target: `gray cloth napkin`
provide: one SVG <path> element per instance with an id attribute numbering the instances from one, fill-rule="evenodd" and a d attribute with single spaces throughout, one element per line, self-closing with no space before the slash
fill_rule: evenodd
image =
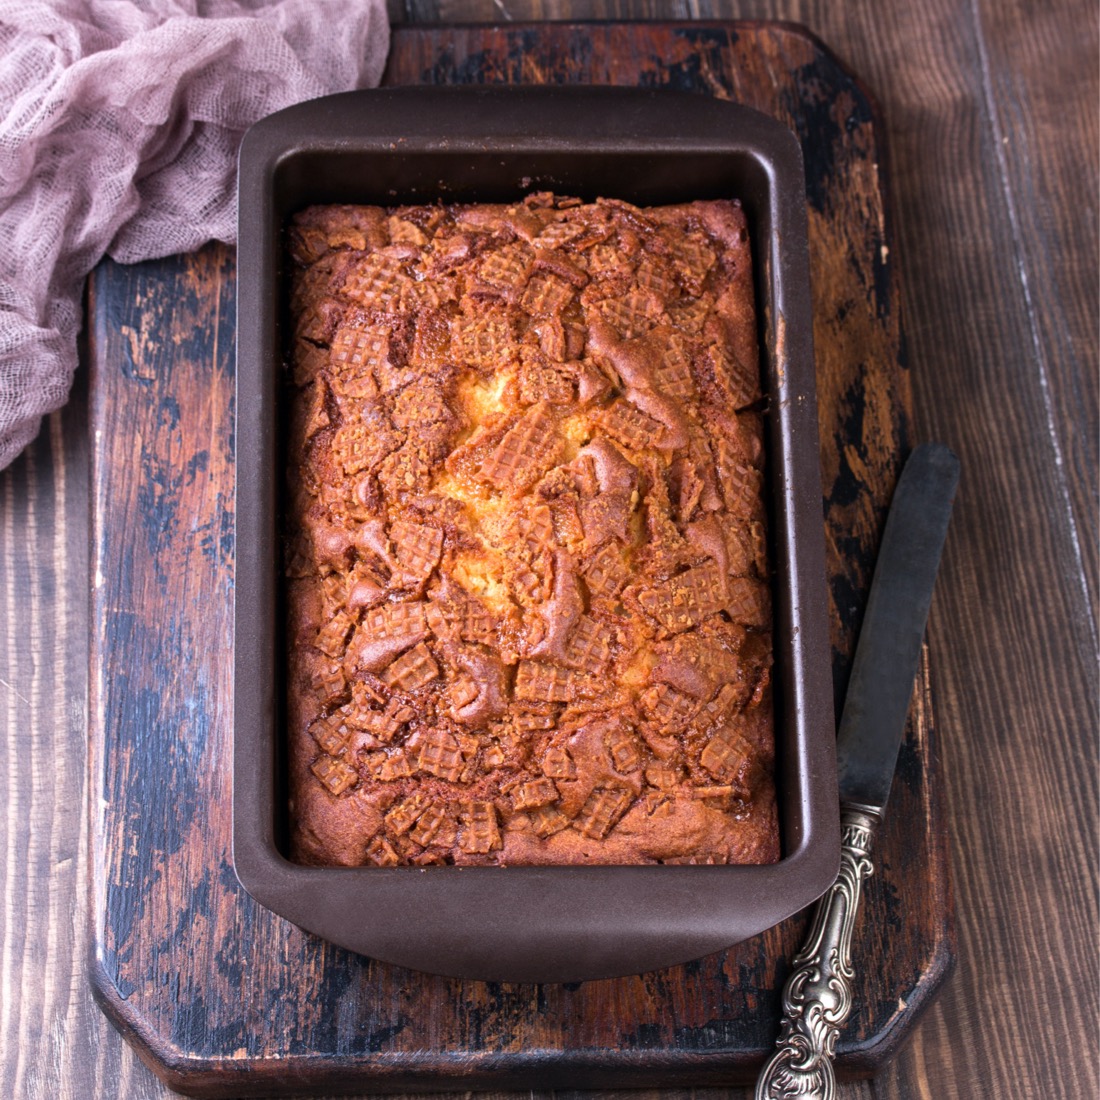
<path id="1" fill-rule="evenodd" d="M 0 0 L 0 469 L 9 464 L 37 432 L 41 416 L 64 404 L 75 370 L 84 278 L 104 254 L 126 263 L 193 249 L 208 240 L 234 241 L 236 151 L 243 132 L 256 120 L 285 106 L 321 95 L 379 83 L 388 50 L 389 32 L 384 0 L 281 0 L 267 4 L 246 0 Z"/>

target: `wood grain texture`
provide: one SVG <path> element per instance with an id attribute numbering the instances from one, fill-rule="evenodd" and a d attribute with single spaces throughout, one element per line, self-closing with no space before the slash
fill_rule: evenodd
<path id="1" fill-rule="evenodd" d="M 729 951 L 683 967 L 616 981 L 540 987 L 449 981 L 382 966 L 305 935 L 253 903 L 234 882 L 229 854 L 230 638 L 232 559 L 231 341 L 233 327 L 232 258 L 224 247 L 127 269 L 105 264 L 96 273 L 92 365 L 94 599 L 91 704 L 92 776 L 103 802 L 93 826 L 95 979 L 103 1004 L 169 1081 L 197 1095 L 267 1094 L 302 1089 L 402 1086 L 706 1084 L 750 1076 L 774 1040 L 780 985 L 806 925 L 798 918 Z M 810 38 L 790 28 L 724 24 L 559 26 L 397 31 L 386 79 L 392 84 L 585 81 L 671 86 L 741 100 L 784 119 L 802 138 L 806 154 L 837 699 L 841 696 L 885 509 L 907 441 L 910 398 L 891 274 L 872 111 L 860 88 Z M 929 764 L 931 704 L 922 693 L 902 756 L 896 793 L 855 949 L 867 959 L 857 978 L 858 1017 L 838 1048 L 838 1067 L 849 1076 L 881 1067 L 943 980 L 952 962 L 951 902 L 944 839 Z"/>
<path id="2" fill-rule="evenodd" d="M 87 504 L 81 464 L 87 462 L 79 412 L 76 407 L 49 416 L 37 441 L 0 478 L 0 590 L 5 608 L 0 620 L 0 721 L 5 732 L 3 754 L 4 811 L 0 821 L 0 845 L 4 904 L 0 912 L 0 1046 L 3 1056 L 0 1091 L 10 1096 L 61 1094 L 65 1082 L 83 1073 L 63 1036 L 98 1028 L 97 1013 L 74 962 L 86 941 L 81 901 L 86 883 L 86 817 L 81 807 L 85 745 L 84 707 L 86 612 L 80 597 L 87 573 Z M 54 980 L 58 960 L 67 960 L 67 980 Z M 116 1066 L 122 1053 L 114 1050 L 112 1061 Z"/>
<path id="3" fill-rule="evenodd" d="M 1096 151 L 1100 143 L 1097 111 L 1090 109 L 1100 98 L 1095 10 L 1081 4 L 1030 5 L 1016 0 L 1010 3 L 983 3 L 975 16 L 984 102 L 987 106 L 1005 217 L 1011 238 L 1010 269 L 1018 281 L 1028 337 L 1022 354 L 1038 368 L 1041 404 L 1058 477 L 1052 498 L 1069 552 L 1061 567 L 1068 577 L 1080 577 L 1087 586 L 1092 645 L 1082 653 L 1089 664 L 1096 649 L 1100 531 L 1097 525 L 1095 480 L 1100 442 L 1100 380 L 1095 351 L 1098 297 Z M 1067 90 L 1065 73 L 1077 74 L 1077 82 Z M 1024 68 L 1040 79 L 1020 80 Z"/>
<path id="4" fill-rule="evenodd" d="M 959 913 L 960 967 L 905 1049 L 876 1079 L 841 1086 L 842 1100 L 934 1100 L 981 1095 L 1047 1098 L 1097 1095 L 1094 1062 L 1096 1006 L 1095 678 L 1096 504 L 1096 25 L 1094 5 L 1075 0 L 1043 5 L 972 0 L 728 3 L 579 0 L 389 1 L 393 19 L 788 18 L 807 24 L 869 83 L 882 107 L 891 154 L 895 247 L 913 377 L 915 438 L 944 438 L 963 454 L 965 481 L 933 609 L 930 643 Z M 0 907 L 0 1095 L 19 1098 L 152 1100 L 169 1094 L 93 1006 L 84 974 L 89 929 L 83 918 L 89 854 L 83 841 L 83 730 L 89 578 L 83 545 L 87 507 L 86 399 L 78 389 L 71 404 L 0 480 L 0 707 L 10 747 L 0 783 L 5 892 Z M 636 1090 L 623 1100 L 744 1100 L 743 1089 Z M 43 761 L 68 763 L 66 782 L 49 780 Z M 1003 162 L 986 171 L 999 132 Z M 1071 520 L 1077 523 L 1080 567 L 1074 567 Z M 1022 278 L 1038 308 L 1021 307 Z M 996 213 L 1014 201 L 1018 224 Z M 1039 418 L 1044 384 L 1055 398 Z M 569 1089 L 531 1096 L 594 1096 Z"/>
<path id="5" fill-rule="evenodd" d="M 1055 274 L 1097 268 L 1095 229 L 1061 245 L 1068 260 L 1043 267 L 1023 254 L 1045 251 L 1059 222 L 1096 223 L 1095 175 L 1073 167 L 1080 155 L 1096 163 L 1094 71 L 1080 57 L 1096 54 L 1096 19 L 1081 5 L 1059 5 L 1062 34 L 1058 63 L 1020 10 L 1014 22 L 992 3 L 960 11 L 942 6 L 893 10 L 876 20 L 859 54 L 848 58 L 883 96 L 889 143 L 918 430 L 953 445 L 963 461 L 963 482 L 930 626 L 944 773 L 948 779 L 960 922 L 960 971 L 919 1034 L 917 1051 L 888 1070 L 899 1095 L 942 1063 L 933 1097 L 1000 1095 L 1084 1097 L 1098 1092 L 1096 1063 L 1067 1053 L 1092 1048 L 1096 1001 L 1096 647 L 1081 551 L 1095 567 L 1096 540 L 1081 543 L 1081 529 L 1096 523 L 1097 463 L 1078 449 L 1072 474 L 1065 462 L 1069 441 L 1084 431 L 1094 442 L 1096 344 L 1085 337 L 1076 366 L 1047 341 L 1048 322 L 1065 348 L 1079 309 L 1096 318 L 1095 289 L 1054 283 Z M 1068 117 L 1080 113 L 1093 123 L 1066 123 L 1080 147 L 1062 156 L 1062 125 L 1036 129 L 1037 119 L 998 100 L 998 87 L 1041 100 L 1059 87 Z M 1076 412 L 1056 408 L 1054 365 L 1081 400 Z M 911 43 L 924 37 L 938 43 L 919 74 L 907 66 Z M 1025 191 L 1011 158 L 1049 189 Z M 1009 45 L 1034 66 L 1023 72 L 1010 62 Z M 1051 306 L 1049 319 L 1028 305 L 1040 296 Z M 1076 500 L 1088 499 L 1086 523 L 1077 521 Z M 931 172 L 932 150 L 950 167 Z M 1063 206 L 1078 185 L 1091 192 Z M 1086 45 L 1067 43 L 1076 25 Z"/>
<path id="6" fill-rule="evenodd" d="M 944 1097 L 1011 1089 L 1024 1096 L 1091 1096 L 1099 1089 L 1095 1062 L 1066 1056 L 1066 1051 L 1088 1048 L 1097 1011 L 1094 930 L 1096 926 L 1096 645 L 1074 500 L 1088 495 L 1095 525 L 1096 463 L 1086 457 L 1072 476 L 1064 463 L 1067 441 L 1096 417 L 1094 400 L 1085 396 L 1073 419 L 1054 413 L 1052 363 L 1058 360 L 1031 303 L 1040 290 L 1048 303 L 1060 292 L 1022 252 L 1018 213 L 1030 200 L 1007 173 L 1002 108 L 992 97 L 986 35 L 991 4 L 945 43 L 931 86 L 940 109 L 929 112 L 918 126 L 921 147 L 948 147 L 965 135 L 977 152 L 958 163 L 952 191 L 928 176 L 926 162 L 913 153 L 895 168 L 902 181 L 898 247 L 914 249 L 912 312 L 928 320 L 909 329 L 916 397 L 928 433 L 951 441 L 968 471 L 932 622 L 932 639 L 952 638 L 937 686 L 942 725 L 950 721 L 958 733 L 944 737 L 945 766 L 956 802 L 954 855 L 961 908 L 969 915 L 961 930 L 960 955 L 971 960 L 956 980 L 952 1014 L 933 1018 L 929 1048 L 955 1030 L 947 1049 L 972 1084 L 948 1083 Z M 1054 128 L 1030 158 L 1037 167 L 1062 139 Z M 1085 344 L 1077 375 L 1095 372 L 1095 348 Z M 1095 241 L 1080 240 L 1078 260 L 1096 266 Z M 1001 1019 L 989 1006 L 1028 1004 L 1027 1012 Z M 1020 116 L 1011 132 L 1022 143 L 1033 120 Z M 969 306 L 939 315 L 937 305 L 953 297 Z M 1095 315 L 1095 296 L 1083 290 L 1074 300 Z M 1072 381 L 1075 367 L 1061 359 L 1062 380 Z M 943 399 L 943 379 L 955 379 L 949 403 Z M 1062 341 L 1072 332 L 1068 320 L 1055 326 Z M 1026 239 L 1034 249 L 1043 245 L 1035 227 Z M 1095 218 L 1095 196 L 1078 213 Z"/>

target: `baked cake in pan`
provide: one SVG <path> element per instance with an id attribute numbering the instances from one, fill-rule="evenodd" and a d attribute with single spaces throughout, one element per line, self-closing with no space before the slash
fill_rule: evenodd
<path id="1" fill-rule="evenodd" d="M 780 857 L 773 773 L 772 651 L 760 388 L 749 242 L 743 211 L 735 201 L 711 201 L 652 208 L 539 194 L 513 205 L 316 206 L 293 217 L 288 230 L 291 301 L 287 582 L 291 855 L 298 862 L 323 865 L 769 863 Z"/>

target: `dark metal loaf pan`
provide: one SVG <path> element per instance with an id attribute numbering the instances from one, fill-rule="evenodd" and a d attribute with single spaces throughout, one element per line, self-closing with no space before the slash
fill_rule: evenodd
<path id="1" fill-rule="evenodd" d="M 237 876 L 255 900 L 305 929 L 371 957 L 432 972 L 487 980 L 572 981 L 647 971 L 702 956 L 758 933 L 813 901 L 833 880 L 839 863 L 839 833 L 803 174 L 799 144 L 782 125 L 756 112 L 716 100 L 655 89 L 531 88 L 409 88 L 342 94 L 287 109 L 260 122 L 246 136 L 240 157 L 236 433 L 237 452 L 234 801 L 234 857 Z M 646 205 L 725 197 L 741 198 L 751 226 L 768 412 L 768 455 L 775 590 L 778 774 L 783 857 L 771 866 L 706 866 L 333 869 L 297 866 L 286 858 L 285 667 L 280 596 L 279 505 L 283 483 L 282 231 L 287 215 L 309 204 L 516 200 L 528 191 L 547 189 L 591 199 L 607 195 Z"/>

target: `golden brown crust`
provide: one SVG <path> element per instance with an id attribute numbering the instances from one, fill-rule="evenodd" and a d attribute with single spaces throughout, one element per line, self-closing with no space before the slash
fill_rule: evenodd
<path id="1" fill-rule="evenodd" d="M 294 217 L 289 230 L 292 279 L 290 490 L 288 525 L 289 724 L 294 859 L 319 864 L 763 863 L 779 857 L 773 772 L 770 601 L 764 531 L 762 419 L 749 248 L 743 212 L 731 201 L 641 209 L 613 199 L 587 204 L 543 194 L 512 206 L 314 207 Z"/>

